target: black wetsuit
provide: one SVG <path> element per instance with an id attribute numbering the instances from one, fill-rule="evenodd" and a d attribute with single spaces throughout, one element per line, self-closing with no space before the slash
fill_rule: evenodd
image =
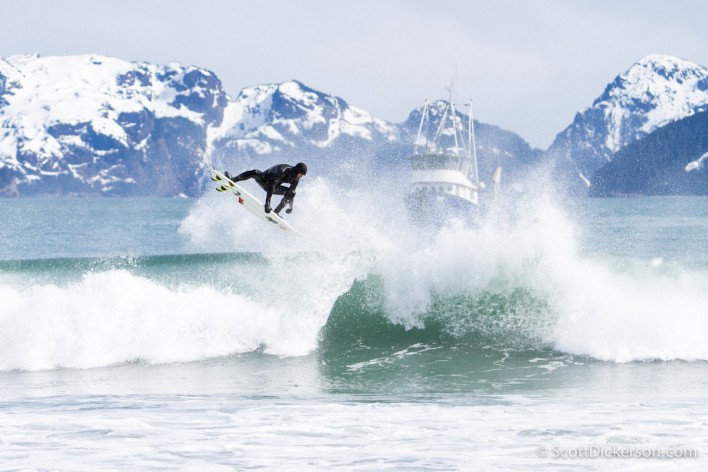
<path id="1" fill-rule="evenodd" d="M 272 167 L 264 171 L 256 170 L 247 171 L 231 179 L 235 182 L 241 181 L 253 178 L 267 193 L 265 204 L 266 213 L 270 212 L 270 206 L 272 195 L 284 195 L 283 199 L 275 210 L 275 213 L 279 213 L 287 204 L 290 208 L 285 212 L 290 213 L 292 209 L 295 193 L 299 180 L 293 166 L 285 164 L 281 164 Z M 290 184 L 286 187 L 282 184 Z"/>

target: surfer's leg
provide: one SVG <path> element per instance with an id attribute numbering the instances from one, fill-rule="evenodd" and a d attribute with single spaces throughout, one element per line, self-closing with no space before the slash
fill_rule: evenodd
<path id="1" fill-rule="evenodd" d="M 256 182 L 264 191 L 268 192 L 271 185 L 264 178 L 263 174 L 260 170 L 255 170 L 253 175 L 248 178 L 253 178 Z"/>
<path id="2" fill-rule="evenodd" d="M 273 194 L 284 195 L 283 199 L 281 201 L 278 206 L 274 211 L 277 215 L 287 205 L 289 210 L 286 210 L 286 213 L 292 213 L 293 201 L 295 196 L 295 192 L 288 187 L 280 186 L 275 190 L 279 192 Z"/>
<path id="3" fill-rule="evenodd" d="M 226 172 L 225 175 L 233 180 L 231 181 L 237 182 L 247 180 L 253 178 L 260 184 L 261 182 L 259 181 L 261 173 L 258 169 L 244 172 L 232 178 Z"/>
<path id="4" fill-rule="evenodd" d="M 231 177 L 227 174 L 226 174 L 233 182 L 238 182 L 250 179 L 254 179 L 259 186 L 265 191 L 267 192 L 269 188 L 268 184 L 263 177 L 263 173 L 259 170 L 255 169 L 256 170 L 252 170 L 244 172 L 235 177 Z"/>

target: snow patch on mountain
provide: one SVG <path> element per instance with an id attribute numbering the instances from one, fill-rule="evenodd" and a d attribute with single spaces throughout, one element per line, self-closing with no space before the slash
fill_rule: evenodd
<path id="1" fill-rule="evenodd" d="M 127 147 L 129 139 L 126 131 L 118 122 L 121 113 L 137 113 L 144 109 L 154 113 L 155 117 L 182 117 L 196 123 L 203 123 L 201 114 L 191 111 L 183 105 L 176 106 L 172 105 L 180 93 L 168 83 L 159 80 L 158 76 L 173 75 L 173 81 L 180 81 L 186 71 L 181 65 L 174 63 L 161 68 L 150 64 L 135 64 L 117 59 L 92 55 L 63 57 L 14 56 L 0 63 L 0 72 L 11 85 L 5 97 L 8 104 L 0 109 L 0 125 L 6 129 L 15 129 L 15 133 L 6 133 L 2 140 L 3 155 L 14 155 L 13 148 L 21 152 L 31 152 L 40 159 L 61 156 L 62 143 L 49 132 L 54 124 L 70 125 L 88 125 L 97 133 L 114 139 Z M 71 136 L 64 142 L 80 145 L 76 136 Z"/>
<path id="2" fill-rule="evenodd" d="M 685 171 L 688 172 L 699 170 L 703 168 L 704 166 L 704 162 L 708 157 L 708 152 L 706 152 L 698 159 L 689 163 L 685 166 Z"/>

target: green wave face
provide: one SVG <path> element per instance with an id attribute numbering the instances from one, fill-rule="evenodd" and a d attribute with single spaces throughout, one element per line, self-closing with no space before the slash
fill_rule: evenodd
<path id="1" fill-rule="evenodd" d="M 553 318 L 549 305 L 526 289 L 516 288 L 507 293 L 496 293 L 491 291 L 455 296 L 434 295 L 426 313 L 419 313 L 414 327 L 393 320 L 385 305 L 385 282 L 380 276 L 370 275 L 366 279 L 355 281 L 350 290 L 338 298 L 321 333 L 318 354 L 323 375 L 327 378 L 333 391 L 360 392 L 405 390 L 413 394 L 423 394 L 428 391 L 445 392 L 473 391 L 496 386 L 507 388 L 519 383 L 519 372 L 523 372 L 526 380 L 520 383 L 544 385 L 540 381 L 548 372 L 548 364 L 572 362 L 571 357 L 554 351 L 544 339 L 544 334 L 552 328 Z"/>

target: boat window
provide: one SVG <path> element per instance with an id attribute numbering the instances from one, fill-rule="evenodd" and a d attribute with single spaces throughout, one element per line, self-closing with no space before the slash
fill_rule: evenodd
<path id="1" fill-rule="evenodd" d="M 411 165 L 414 170 L 447 169 L 454 170 L 460 170 L 464 164 L 464 158 L 456 155 L 440 154 L 418 154 L 410 156 Z"/>

